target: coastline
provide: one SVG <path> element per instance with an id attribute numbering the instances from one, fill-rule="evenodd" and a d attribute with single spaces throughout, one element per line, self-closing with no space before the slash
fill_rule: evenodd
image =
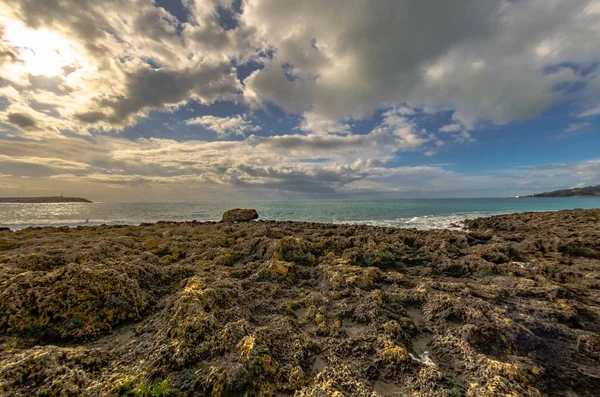
<path id="1" fill-rule="evenodd" d="M 19 204 L 0 205 L 0 227 L 9 227 L 19 229 L 30 226 L 68 226 L 113 224 L 128 224 L 135 225 L 146 222 L 166 221 L 189 221 L 193 220 L 206 221 L 219 220 L 225 210 L 241 206 L 247 208 L 256 208 L 262 219 L 304 221 L 312 222 L 350 224 L 356 223 L 390 227 L 427 229 L 451 227 L 466 218 L 486 216 L 508 213 L 585 208 L 600 208 L 600 199 L 581 198 L 577 199 L 533 199 L 525 200 L 509 199 L 464 199 L 390 200 L 373 202 L 357 200 L 335 201 L 328 200 L 300 201 L 225 202 L 221 203 L 200 201 L 175 203 L 169 202 L 146 203 L 142 202 L 123 203 L 98 202 L 83 205 L 75 204 L 62 205 L 58 204 L 41 205 Z"/>
<path id="2" fill-rule="evenodd" d="M 502 212 L 489 214 L 483 213 L 457 214 L 443 215 L 439 216 L 429 215 L 410 217 L 401 220 L 397 219 L 391 220 L 360 220 L 306 221 L 266 219 L 259 219 L 258 222 L 280 222 L 293 223 L 301 225 L 307 224 L 361 226 L 367 226 L 379 228 L 406 229 L 429 230 L 443 229 L 454 230 L 463 230 L 462 221 L 474 219 L 507 214 L 511 214 L 513 212 Z M 217 217 L 203 220 L 159 220 L 154 222 L 132 221 L 114 221 L 84 220 L 77 222 L 70 222 L 66 223 L 60 219 L 52 223 L 34 224 L 20 224 L 16 223 L 4 224 L 0 223 L 0 227 L 8 228 L 14 231 L 32 228 L 36 229 L 45 228 L 71 228 L 78 229 L 84 227 L 113 227 L 136 226 L 161 223 L 168 223 L 174 225 L 184 225 L 188 223 L 205 224 L 212 224 L 220 221 Z M 531 212 L 549 212 L 540 210 Z"/>
<path id="3" fill-rule="evenodd" d="M 467 231 L 398 229 L 372 226 L 272 221 L 231 224 L 211 222 L 162 222 L 138 225 L 29 228 L 13 232 L 0 231 L 0 311 L 8 314 L 0 320 L 0 392 L 9 396 L 51 390 L 56 393 L 131 395 L 137 389 L 163 384 L 182 393 L 270 395 L 285 392 L 307 397 L 336 392 L 366 396 L 374 392 L 380 395 L 487 395 L 495 390 L 516 395 L 571 394 L 592 395 L 600 384 L 600 229 L 600 209 L 510 214 L 465 221 Z"/>
<path id="4" fill-rule="evenodd" d="M 93 203 L 89 200 L 84 198 L 76 197 L 52 196 L 47 197 L 0 197 L 0 203 L 32 204 L 55 203 Z"/>

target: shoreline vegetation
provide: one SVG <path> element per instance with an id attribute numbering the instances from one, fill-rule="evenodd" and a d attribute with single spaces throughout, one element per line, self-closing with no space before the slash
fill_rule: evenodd
<path id="1" fill-rule="evenodd" d="M 260 396 L 283 395 L 310 396 L 490 396 L 597 395 L 600 382 L 600 213 L 599 209 L 511 214 L 467 220 L 464 231 L 397 229 L 370 226 L 266 221 L 238 222 L 162 222 L 130 226 L 33 227 L 16 231 L 0 230 L 0 395 L 6 396 L 58 395 L 65 396 Z"/>
<path id="2" fill-rule="evenodd" d="M 0 203 L 91 203 L 93 202 L 85 198 L 75 197 L 53 196 L 47 197 L 0 197 Z"/>

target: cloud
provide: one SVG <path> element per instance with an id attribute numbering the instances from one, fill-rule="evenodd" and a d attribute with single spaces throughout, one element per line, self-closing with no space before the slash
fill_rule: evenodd
<path id="1" fill-rule="evenodd" d="M 567 182 L 566 172 L 577 172 L 576 182 L 591 181 L 596 175 L 596 164 L 554 165 L 547 169 L 520 169 L 486 177 L 465 176 L 445 166 L 403 166 L 405 159 L 436 155 L 448 145 L 473 142 L 470 132 L 484 124 L 504 124 L 538 115 L 558 103 L 575 104 L 584 110 L 579 117 L 595 116 L 600 98 L 600 73 L 590 65 L 600 62 L 600 14 L 597 0 L 457 0 L 449 3 L 432 0 L 381 0 L 377 2 L 246 0 L 241 4 L 227 0 L 183 0 L 188 19 L 180 20 L 152 0 L 63 1 L 25 0 L 0 3 L 0 129 L 0 156 L 3 178 L 11 186 L 21 178 L 31 178 L 42 187 L 79 185 L 98 193 L 103 185 L 115 189 L 154 188 L 167 195 L 170 190 L 211 187 L 211 191 L 229 192 L 233 189 L 261 189 L 298 194 L 333 195 L 360 191 L 427 192 L 478 189 L 497 191 L 517 183 L 527 190 Z M 207 141 L 196 140 L 198 135 L 171 133 L 170 127 L 193 131 L 195 123 L 217 133 Z M 571 136 L 586 131 L 586 123 L 574 123 L 559 135 Z M 435 131 L 430 128 L 437 113 L 453 121 Z M 252 110 L 259 109 L 270 119 L 284 119 L 284 123 L 263 124 Z M 223 117 L 193 114 L 209 105 L 214 106 Z M 218 15 L 224 9 L 232 16 L 226 25 Z M 165 125 L 160 139 L 146 138 Z M 124 139 L 137 123 L 135 140 Z M 162 122 L 150 125 L 158 113 Z"/>
<path id="2" fill-rule="evenodd" d="M 308 110 L 333 121 L 349 118 L 364 118 L 384 104 L 405 103 L 440 110 L 454 110 L 456 119 L 469 127 L 485 119 L 501 124 L 534 116 L 556 103 L 561 94 L 554 89 L 560 84 L 581 80 L 569 67 L 546 68 L 570 62 L 597 62 L 600 47 L 596 28 L 600 15 L 590 11 L 591 1 L 547 1 L 541 0 L 522 2 L 463 0 L 449 4 L 432 1 L 380 1 L 374 6 L 369 3 L 354 3 L 350 6 L 343 0 L 328 2 L 311 1 L 282 3 L 274 0 L 250 1 L 241 16 L 243 25 L 254 27 L 265 46 L 274 48 L 273 60 L 267 60 L 265 68 L 257 71 L 245 81 L 245 93 L 249 99 L 274 103 L 291 112 L 302 113 Z M 289 80 L 290 69 L 295 78 Z"/>
<path id="3" fill-rule="evenodd" d="M 19 59 L 17 51 L 13 46 L 9 46 L 4 43 L 0 42 L 0 65 L 4 63 L 15 63 L 19 62 Z"/>
<path id="4" fill-rule="evenodd" d="M 238 189 L 262 189 L 299 194 L 340 194 L 350 190 L 351 183 L 372 178 L 382 173 L 390 173 L 385 167 L 385 161 L 393 158 L 396 148 L 406 144 L 402 137 L 395 136 L 392 131 L 383 133 L 378 130 L 366 135 L 330 136 L 308 135 L 294 135 L 267 137 L 252 136 L 242 141 L 219 141 L 215 142 L 195 141 L 179 142 L 166 139 L 140 139 L 133 141 L 107 136 L 101 138 L 48 140 L 44 142 L 24 141 L 3 141 L 0 147 L 0 165 L 9 178 L 30 177 L 51 177 L 51 181 L 71 181 L 73 185 L 96 184 L 96 188 L 89 188 L 90 193 L 106 186 L 149 186 L 168 184 L 177 187 L 192 183 L 196 186 L 210 186 L 216 191 L 234 187 Z M 47 180 L 42 186 L 49 185 Z"/>
<path id="5" fill-rule="evenodd" d="M 592 127 L 592 123 L 586 123 L 588 122 L 584 123 L 572 123 L 563 131 L 566 133 L 576 133 L 589 128 Z"/>
<path id="6" fill-rule="evenodd" d="M 381 108 L 404 106 L 402 116 L 410 117 L 414 107 L 454 112 L 454 118 L 470 129 L 484 120 L 500 124 L 535 116 L 556 103 L 563 93 L 556 88 L 578 83 L 593 85 L 599 76 L 581 76 L 568 65 L 597 63 L 600 50 L 596 0 L 533 0 L 526 2 L 486 0 L 459 0 L 451 4 L 432 0 L 381 0 L 375 5 L 359 2 L 306 0 L 301 2 L 272 0 L 246 0 L 240 10 L 231 1 L 186 1 L 187 21 L 181 21 L 151 0 L 87 2 L 68 1 L 24 0 L 0 5 L 0 23 L 6 43 L 2 48 L 2 74 L 21 95 L 43 102 L 55 112 L 56 120 L 47 119 L 43 131 L 86 131 L 96 128 L 116 131 L 133 124 L 153 110 L 170 111 L 193 100 L 207 104 L 222 100 L 245 100 L 249 106 L 264 106 L 269 102 L 305 118 L 299 129 L 312 133 L 345 133 L 350 130 L 347 120 L 361 120 Z M 249 61 L 264 65 L 240 83 L 237 78 L 238 67 Z M 218 9 L 227 9 L 235 23 L 226 28 L 220 25 Z M 43 88 L 31 82 L 41 74 L 54 79 Z"/>
<path id="7" fill-rule="evenodd" d="M 208 115 L 187 120 L 185 124 L 192 125 L 201 125 L 215 132 L 222 137 L 230 134 L 234 134 L 243 136 L 248 132 L 256 132 L 261 130 L 261 127 L 252 125 L 252 122 L 241 116 L 229 117 L 217 117 Z"/>
<path id="8" fill-rule="evenodd" d="M 600 183 L 600 159 L 594 159 L 585 161 L 569 163 L 560 163 L 529 167 L 522 167 L 512 170 L 509 175 L 513 178 L 521 181 L 520 184 L 528 184 L 536 190 L 543 191 L 561 189 L 583 185 L 591 185 Z"/>
<path id="9" fill-rule="evenodd" d="M 344 134 L 351 131 L 351 127 L 348 123 L 329 120 L 318 115 L 312 112 L 305 112 L 303 115 L 303 119 L 299 127 L 299 129 L 306 132 L 324 135 L 325 134 Z"/>
<path id="10" fill-rule="evenodd" d="M 579 118 L 593 117 L 599 115 L 600 115 L 600 106 L 593 108 L 591 108 L 583 112 L 578 115 Z"/>
<path id="11" fill-rule="evenodd" d="M 383 121 L 377 131 L 386 131 L 391 134 L 402 142 L 401 148 L 405 150 L 417 149 L 423 146 L 424 144 L 435 140 L 435 136 L 429 133 L 424 129 L 419 129 L 415 123 L 403 115 L 406 113 L 403 107 L 399 109 L 392 108 L 383 113 Z"/>
<path id="12" fill-rule="evenodd" d="M 459 132 L 463 129 L 462 125 L 458 124 L 449 124 L 444 126 L 439 129 L 440 132 Z"/>
<path id="13" fill-rule="evenodd" d="M 572 123 L 561 132 L 550 137 L 550 139 L 563 139 L 580 135 L 586 132 L 593 127 L 593 123 L 585 122 L 583 123 Z"/>
<path id="14" fill-rule="evenodd" d="M 21 113 L 7 113 L 7 121 L 10 123 L 25 129 L 31 129 L 36 128 L 36 123 L 35 119 L 28 115 Z"/>
<path id="15" fill-rule="evenodd" d="M 412 116 L 416 114 L 417 113 L 416 110 L 406 106 L 400 106 L 396 108 L 396 112 L 401 115 L 406 116 Z"/>
<path id="16" fill-rule="evenodd" d="M 8 186 L 25 184 L 30 193 L 52 191 L 85 191 L 91 198 L 114 200 L 114 189 L 120 189 L 119 198 L 124 199 L 149 199 L 142 192 L 151 188 L 154 199 L 197 197 L 206 197 L 207 191 L 214 197 L 250 196 L 333 197 L 366 195 L 438 196 L 491 195 L 524 194 L 582 183 L 589 184 L 600 181 L 600 160 L 510 169 L 486 176 L 468 175 L 455 172 L 448 165 L 391 166 L 396 159 L 395 148 L 405 144 L 402 138 L 394 135 L 393 129 L 382 135 L 378 130 L 366 135 L 294 135 L 267 137 L 252 136 L 240 141 L 190 141 L 182 142 L 166 139 L 139 139 L 132 141 L 111 136 L 33 141 L 0 140 L 0 168 L 3 174 L 2 182 Z"/>
<path id="17" fill-rule="evenodd" d="M 190 100 L 195 99 L 202 103 L 211 103 L 218 99 L 226 99 L 238 86 L 238 82 L 232 74 L 232 67 L 228 62 L 210 63 L 202 63 L 195 68 L 183 70 L 156 70 L 149 68 L 144 68 L 127 75 L 125 82 L 126 89 L 124 95 L 106 98 L 97 98 L 95 102 L 98 108 L 107 110 L 107 113 L 96 111 L 89 111 L 74 115 L 80 121 L 93 124 L 102 121 L 106 121 L 115 126 L 133 121 L 131 117 L 139 117 L 151 109 L 164 109 L 183 104 Z"/>
<path id="18" fill-rule="evenodd" d="M 344 134 L 310 134 L 306 136 L 300 135 L 282 135 L 270 137 L 261 137 L 253 136 L 248 140 L 251 144 L 259 146 L 266 146 L 277 151 L 284 151 L 290 155 L 306 159 L 320 159 L 325 158 L 348 163 L 362 159 L 370 159 L 384 162 L 394 158 L 398 152 L 420 150 L 427 144 L 434 143 L 435 137 L 423 129 L 419 129 L 415 123 L 404 117 L 397 114 L 396 110 L 388 110 L 384 115 L 382 122 L 366 134 L 353 134 L 349 132 Z"/>
<path id="19" fill-rule="evenodd" d="M 30 156 L 32 157 L 24 157 L 0 155 L 0 168 L 9 175 L 14 174 L 27 177 L 36 176 L 50 176 L 66 172 L 78 172 L 86 170 L 89 168 L 87 164 L 58 158 L 40 157 Z"/>
<path id="20" fill-rule="evenodd" d="M 208 104 L 218 100 L 235 99 L 242 87 L 236 76 L 236 70 L 231 60 L 243 60 L 249 47 L 247 43 L 242 41 L 243 32 L 227 33 L 216 22 L 217 15 L 213 13 L 200 14 L 193 23 L 183 23 L 150 0 L 94 2 L 26 0 L 0 5 L 0 35 L 4 44 L 0 52 L 4 61 L 0 63 L 0 73 L 8 84 L 22 98 L 43 103 L 55 117 L 46 120 L 40 128 L 47 133 L 59 134 L 66 130 L 87 134 L 91 129 L 120 130 L 133 124 L 153 110 L 169 111 L 191 101 Z M 13 103 L 4 113 L 17 113 Z M 225 52 L 223 35 L 230 43 Z M 20 105 L 28 106 L 26 100 Z M 28 136 L 26 128 L 22 135 Z"/>
<path id="21" fill-rule="evenodd" d="M 317 1 L 277 3 L 273 0 L 259 0 L 248 5 L 241 17 L 241 22 L 256 29 L 262 39 L 276 50 L 273 60 L 250 77 L 246 84 L 249 94 L 277 104 L 296 113 L 310 108 L 335 121 L 347 117 L 362 118 L 384 103 L 399 100 L 406 101 L 409 93 L 420 79 L 420 68 L 423 62 L 443 54 L 453 42 L 486 33 L 494 23 L 494 2 L 463 1 L 450 5 L 427 1 L 383 1 L 376 4 L 354 3 L 349 7 L 342 1 L 335 0 L 326 4 Z M 281 65 L 291 65 L 295 79 L 289 82 Z"/>

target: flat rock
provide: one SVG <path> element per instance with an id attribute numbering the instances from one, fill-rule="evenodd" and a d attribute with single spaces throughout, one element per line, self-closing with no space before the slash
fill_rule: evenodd
<path id="1" fill-rule="evenodd" d="M 254 209 L 241 209 L 237 208 L 237 209 L 228 210 L 223 214 L 222 219 L 223 222 L 247 222 L 253 220 L 258 219 L 258 212 Z"/>

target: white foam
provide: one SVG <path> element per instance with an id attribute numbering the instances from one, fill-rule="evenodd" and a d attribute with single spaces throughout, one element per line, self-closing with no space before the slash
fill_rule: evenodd
<path id="1" fill-rule="evenodd" d="M 463 229 L 463 220 L 496 215 L 506 212 L 471 212 L 469 213 L 458 213 L 446 215 L 429 215 L 391 219 L 375 220 L 347 220 L 341 221 L 333 219 L 332 223 L 341 224 L 351 224 L 398 228 L 414 228 L 422 230 L 435 229 L 448 229 L 459 230 Z M 14 230 L 21 229 L 32 226 L 52 226 L 56 227 L 65 226 L 73 227 L 82 226 L 115 225 L 138 225 L 144 222 L 156 222 L 162 219 L 123 219 L 119 220 L 103 219 L 45 219 L 26 219 L 9 222 L 4 223 L 0 222 L 0 226 L 9 227 Z M 188 221 L 195 219 L 202 221 L 209 221 L 218 220 L 218 218 L 208 216 L 198 217 L 199 213 L 194 216 L 189 218 L 184 217 L 180 217 L 176 219 L 163 219 L 174 221 Z"/>
<path id="2" fill-rule="evenodd" d="M 389 220 L 361 220 L 339 221 L 334 221 L 334 223 L 343 224 L 357 224 L 373 226 L 400 228 L 414 228 L 422 230 L 437 229 L 446 229 L 459 230 L 463 229 L 463 220 L 472 219 L 500 214 L 501 213 L 478 212 L 476 213 L 459 213 L 447 215 L 428 215 L 417 217 L 398 218 Z"/>

